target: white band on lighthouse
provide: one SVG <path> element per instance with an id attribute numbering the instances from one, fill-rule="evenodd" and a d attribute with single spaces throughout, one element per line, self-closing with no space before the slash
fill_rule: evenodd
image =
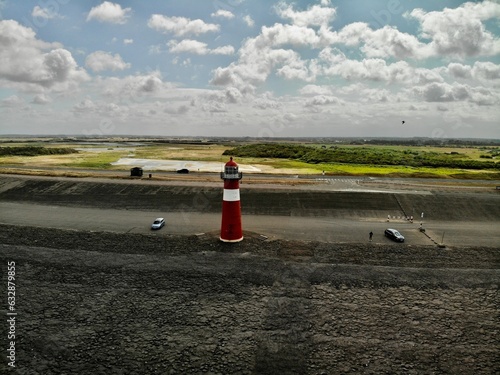
<path id="1" fill-rule="evenodd" d="M 231 202 L 236 201 L 240 201 L 240 193 L 239 189 L 224 189 L 223 194 L 223 201 L 227 201 Z"/>

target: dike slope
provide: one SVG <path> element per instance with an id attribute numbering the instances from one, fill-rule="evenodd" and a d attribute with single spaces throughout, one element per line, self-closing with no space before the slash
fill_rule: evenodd
<path id="1" fill-rule="evenodd" d="M 452 221 L 500 221 L 500 194 L 468 193 L 454 192 L 390 193 L 306 190 L 307 188 L 295 189 L 243 186 L 241 188 L 242 211 L 247 214 L 309 216 L 376 217 L 383 218 L 398 211 L 402 216 L 418 216 L 422 212 L 435 220 Z M 211 186 L 184 186 L 163 184 L 131 183 L 117 183 L 112 181 L 100 182 L 80 180 L 72 180 L 24 178 L 0 176 L 0 200 L 16 202 L 30 202 L 55 205 L 147 210 L 162 211 L 219 212 L 222 199 L 222 189 Z"/>

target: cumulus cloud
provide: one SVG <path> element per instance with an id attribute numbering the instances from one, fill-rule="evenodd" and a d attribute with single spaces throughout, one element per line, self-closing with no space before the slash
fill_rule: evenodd
<path id="1" fill-rule="evenodd" d="M 472 73 L 475 78 L 491 81 L 500 79 L 500 64 L 495 64 L 491 62 L 475 62 L 475 63 L 472 69 Z"/>
<path id="2" fill-rule="evenodd" d="M 492 1 L 485 1 L 477 3 L 468 2 L 454 9 L 446 8 L 442 11 L 427 12 L 422 9 L 415 9 L 405 16 L 416 19 L 420 22 L 423 38 L 430 39 L 430 47 L 435 55 L 446 56 L 466 57 L 479 56 L 491 56 L 500 53 L 500 40 L 491 33 L 485 29 L 483 22 L 490 19 L 500 18 L 500 4 Z"/>
<path id="3" fill-rule="evenodd" d="M 336 49 L 328 48 L 324 48 L 319 55 L 318 61 L 322 68 L 321 74 L 328 76 L 339 76 L 349 81 L 377 81 L 387 83 L 410 83 L 420 85 L 432 82 L 444 82 L 440 69 L 435 69 L 415 68 L 405 61 L 400 61 L 393 63 L 388 63 L 385 59 L 376 58 L 357 60 L 348 59 L 342 52 Z"/>
<path id="4" fill-rule="evenodd" d="M 281 2 L 276 8 L 277 14 L 282 18 L 291 20 L 294 25 L 301 26 L 326 26 L 335 18 L 336 12 L 335 8 L 325 7 L 324 5 L 330 5 L 326 1 L 321 4 L 324 6 L 315 5 L 310 7 L 305 11 L 298 11 L 294 10 L 292 5 Z"/>
<path id="5" fill-rule="evenodd" d="M 159 91 L 162 87 L 163 83 L 161 79 L 161 78 L 156 75 L 153 75 L 155 74 L 144 77 L 142 77 L 138 82 L 138 89 L 141 91 L 150 93 Z"/>
<path id="6" fill-rule="evenodd" d="M 327 96 L 332 94 L 332 90 L 330 88 L 322 86 L 314 85 L 308 84 L 310 85 L 306 85 L 299 90 L 299 93 L 304 96 L 313 96 L 322 95 Z"/>
<path id="7" fill-rule="evenodd" d="M 12 113 L 25 117 L 38 113 L 37 126 L 53 125 L 50 129 L 63 129 L 70 122 L 65 114 L 74 115 L 73 124 L 95 124 L 105 117 L 115 123 L 128 116 L 127 126 L 118 131 L 162 133 L 159 118 L 170 118 L 168 132 L 198 132 L 196 125 L 185 127 L 191 123 L 210 125 L 213 134 L 273 136 L 338 134 L 349 135 L 372 131 L 383 135 L 392 134 L 392 125 L 373 128 L 370 124 L 384 124 L 411 112 L 415 125 L 412 135 L 430 135 L 423 128 L 443 127 L 449 136 L 476 136 L 476 132 L 462 133 L 448 131 L 453 122 L 442 123 L 444 117 L 459 112 L 477 127 L 489 125 L 488 135 L 494 134 L 500 100 L 500 65 L 491 56 L 497 53 L 498 36 L 494 33 L 498 4 L 490 1 L 472 2 L 435 12 L 417 10 L 406 15 L 421 34 L 405 33 L 390 25 L 375 27 L 363 22 L 345 24 L 347 14 L 340 14 L 345 8 L 330 0 L 303 2 L 283 0 L 274 10 L 279 20 L 269 24 L 269 17 L 253 13 L 243 18 L 246 10 L 234 8 L 236 0 L 231 0 L 233 6 L 222 10 L 213 9 L 199 19 L 165 15 L 147 15 L 146 21 L 150 31 L 164 33 L 165 42 L 140 38 L 140 44 L 155 54 L 169 52 L 164 71 L 190 88 L 184 88 L 165 80 L 159 72 L 108 75 L 99 73 L 125 70 L 131 67 L 118 53 L 92 50 L 78 53 L 87 71 L 98 72 L 90 78 L 74 59 L 78 46 L 69 47 L 40 40 L 34 31 L 13 21 L 0 21 L 0 83 L 12 96 L 0 99 L 0 105 L 6 114 L 3 121 L 7 124 Z M 87 20 L 122 24 L 130 20 L 133 11 L 121 2 L 99 0 L 86 16 Z M 239 43 L 233 43 L 241 34 L 236 32 L 230 38 L 236 49 L 216 38 L 224 24 L 230 23 L 234 26 L 235 18 L 244 29 L 246 22 L 254 31 Z M 41 4 L 29 7 L 36 25 L 58 16 L 54 9 Z M 117 35 L 112 42 L 130 52 L 137 44 L 138 29 L 133 34 Z M 135 70 L 147 71 L 157 63 L 145 56 L 142 67 L 133 65 Z M 216 86 L 204 90 L 203 73 L 212 71 L 209 83 Z M 229 59 L 209 57 L 216 55 L 236 55 L 230 64 L 216 64 Z M 394 14 L 393 24 L 402 25 L 401 14 Z M 73 125 L 72 129 L 80 132 L 84 125 Z M 58 121 L 65 124 L 58 128 L 51 123 Z M 346 122 L 353 125 L 344 131 Z M 63 95 L 56 91 L 71 90 Z M 256 24 L 250 16 L 259 17 Z M 50 116 L 57 112 L 57 119 Z"/>
<path id="8" fill-rule="evenodd" d="M 78 113 L 80 113 L 93 112 L 96 107 L 96 106 L 92 100 L 88 98 L 87 98 L 77 103 L 73 108 L 73 112 Z"/>
<path id="9" fill-rule="evenodd" d="M 33 99 L 32 103 L 40 105 L 44 105 L 52 102 L 51 98 L 48 96 L 44 94 L 37 94 Z"/>
<path id="10" fill-rule="evenodd" d="M 38 5 L 33 8 L 31 16 L 32 15 L 33 18 L 43 19 L 47 19 L 62 18 L 61 16 L 47 8 L 42 8 Z"/>
<path id="11" fill-rule="evenodd" d="M 73 114 L 78 117 L 82 117 L 92 115 L 97 115 L 101 117 L 122 118 L 128 114 L 129 110 L 127 107 L 121 106 L 115 103 L 103 102 L 95 102 L 89 98 L 85 98 L 85 99 L 74 105 L 72 109 Z"/>
<path id="12" fill-rule="evenodd" d="M 233 13 L 227 10 L 220 9 L 216 12 L 211 14 L 212 17 L 216 17 L 230 19 L 234 18 L 235 16 Z"/>
<path id="13" fill-rule="evenodd" d="M 413 69 L 413 76 L 412 80 L 414 84 L 420 84 L 418 85 L 434 82 L 444 82 L 444 80 L 439 71 L 439 69 L 433 70 L 421 68 L 415 68 L 417 69 Z"/>
<path id="14" fill-rule="evenodd" d="M 287 113 L 283 115 L 283 120 L 287 122 L 292 122 L 296 121 L 299 117 L 293 113 Z"/>
<path id="15" fill-rule="evenodd" d="M 228 111 L 225 104 L 220 102 L 214 101 L 208 101 L 210 102 L 204 103 L 201 107 L 203 111 L 213 113 L 221 113 L 228 112 Z"/>
<path id="16" fill-rule="evenodd" d="M 292 25 L 276 24 L 270 27 L 262 27 L 261 34 L 255 38 L 257 47 L 276 47 L 287 46 L 287 45 L 295 47 L 317 47 L 321 45 L 321 40 L 320 38 L 313 29 L 304 26 Z"/>
<path id="17" fill-rule="evenodd" d="M 276 70 L 276 74 L 288 80 L 292 80 L 296 79 L 301 80 L 307 82 L 313 82 L 316 78 L 314 72 L 310 70 L 305 61 L 298 59 L 294 61 L 289 61 L 287 65 L 285 65 L 280 68 Z"/>
<path id="18" fill-rule="evenodd" d="M 410 81 L 414 72 L 407 62 L 400 61 L 390 64 L 383 59 L 394 57 L 399 59 L 420 58 L 429 55 L 427 46 L 415 37 L 388 26 L 373 31 L 366 23 L 356 23 L 348 25 L 339 31 L 331 31 L 328 25 L 335 17 L 337 11 L 329 6 L 329 1 L 325 1 L 318 5 L 314 5 L 303 11 L 297 11 L 290 5 L 283 2 L 277 8 L 278 15 L 286 19 L 291 20 L 292 24 L 277 23 L 271 26 L 263 26 L 259 35 L 246 40 L 239 51 L 239 59 L 226 67 L 219 67 L 213 71 L 212 85 L 234 86 L 245 92 L 254 90 L 256 86 L 263 84 L 272 73 L 289 80 L 299 80 L 312 83 L 320 76 L 339 76 L 347 80 L 362 80 L 381 81 L 389 83 Z M 360 50 L 368 57 L 360 61 L 346 59 L 341 51 L 331 46 L 336 44 L 350 46 L 361 45 Z M 442 80 L 438 73 L 422 70 L 417 72 L 417 77 L 413 80 L 419 84 Z M 321 49 L 317 58 L 303 59 L 297 49 Z"/>
<path id="19" fill-rule="evenodd" d="M 16 95 L 12 95 L 0 101 L 2 107 L 13 107 L 11 108 L 21 107 L 25 105 L 25 103 L 24 99 Z"/>
<path id="20" fill-rule="evenodd" d="M 427 102 L 455 102 L 468 101 L 479 105 L 483 105 L 487 106 L 492 105 L 496 105 L 499 103 L 500 99 L 498 94 L 484 87 L 470 87 L 472 86 L 456 83 L 451 84 L 445 83 L 431 83 L 427 85 L 413 88 L 413 93 L 420 97 Z"/>
<path id="21" fill-rule="evenodd" d="M 130 68 L 131 64 L 124 62 L 119 54 L 112 55 L 112 54 L 102 51 L 97 51 L 87 56 L 85 63 L 87 67 L 91 69 L 95 72 L 99 72 L 107 70 L 115 71 L 120 70 L 124 70 Z"/>
<path id="22" fill-rule="evenodd" d="M 228 87 L 223 90 L 215 90 L 203 95 L 202 96 L 204 100 L 212 106 L 216 103 L 224 104 L 224 112 L 226 108 L 225 104 L 234 104 L 242 102 L 244 95 L 237 88 L 233 87 Z"/>
<path id="23" fill-rule="evenodd" d="M 117 24 L 125 24 L 130 16 L 131 8 L 122 8 L 120 4 L 116 4 L 108 1 L 104 1 L 103 3 L 91 9 L 87 17 L 87 21 L 94 20 L 94 19 L 101 22 L 105 22 Z"/>
<path id="24" fill-rule="evenodd" d="M 489 1 L 478 3 L 466 3 L 454 9 L 445 8 L 443 11 L 427 12 L 421 9 L 415 9 L 410 13 L 404 14 L 408 18 L 412 18 L 418 21 L 422 30 L 421 37 L 424 41 L 419 40 L 416 36 L 404 33 L 389 25 L 374 30 L 365 22 L 355 22 L 347 25 L 338 31 L 333 31 L 329 28 L 321 27 L 317 34 L 321 39 L 323 46 L 330 46 L 336 44 L 350 46 L 358 46 L 366 57 L 371 57 L 407 59 L 407 58 L 424 59 L 435 56 L 469 57 L 474 56 L 490 56 L 500 53 L 500 40 L 491 33 L 485 29 L 484 21 L 491 19 L 500 18 L 500 4 Z M 287 11 L 293 15 L 298 14 L 290 6 L 286 6 Z M 300 25 L 307 26 L 308 22 L 301 22 Z"/>
<path id="25" fill-rule="evenodd" d="M 318 60 L 328 66 L 333 66 L 340 63 L 345 61 L 348 60 L 344 53 L 340 50 L 336 48 L 327 47 L 320 51 L 318 55 Z"/>
<path id="26" fill-rule="evenodd" d="M 334 104 L 338 104 L 341 102 L 340 99 L 334 96 L 320 95 L 316 95 L 318 96 L 315 96 L 310 99 L 306 100 L 305 105 L 305 106 L 309 107 L 310 106 L 318 106 Z"/>
<path id="27" fill-rule="evenodd" d="M 426 44 L 419 41 L 415 36 L 401 32 L 394 27 L 388 26 L 374 30 L 366 23 L 362 22 L 356 22 L 344 26 L 339 32 L 324 28 L 320 29 L 318 35 L 321 39 L 322 45 L 326 46 L 336 44 L 350 46 L 356 46 L 361 45 L 360 50 L 368 57 L 380 57 L 382 58 L 395 57 L 399 59 L 412 58 L 422 59 L 429 56 L 429 49 Z"/>
<path id="28" fill-rule="evenodd" d="M 57 43 L 48 43 L 37 39 L 33 30 L 23 26 L 13 20 L 0 21 L 0 62 L 0 78 L 14 83 L 63 90 L 73 85 L 88 79 L 86 72 L 79 67 L 70 52 L 64 49 Z"/>
<path id="29" fill-rule="evenodd" d="M 211 84 L 221 86 L 231 86 L 236 87 L 243 92 L 253 92 L 255 87 L 265 82 L 269 75 L 276 66 L 283 66 L 289 63 L 296 65 L 300 59 L 298 53 L 294 51 L 281 49 L 277 50 L 255 48 L 255 40 L 249 40 L 246 44 L 240 51 L 240 58 L 238 63 L 231 63 L 228 67 L 215 69 L 213 73 L 214 77 L 211 81 Z"/>
<path id="30" fill-rule="evenodd" d="M 282 103 L 276 100 L 269 98 L 259 98 L 255 99 L 252 105 L 255 108 L 262 109 L 260 110 L 274 109 L 278 109 L 282 107 Z"/>
<path id="31" fill-rule="evenodd" d="M 383 28 L 375 30 L 368 28 L 362 36 L 362 39 L 365 43 L 362 50 L 367 57 L 380 57 L 384 58 L 389 57 L 395 57 L 400 59 L 411 58 L 419 58 L 421 59 L 427 57 L 428 51 L 425 45 L 419 41 L 415 36 L 403 33 L 392 27 L 388 26 L 384 26 Z"/>
<path id="32" fill-rule="evenodd" d="M 224 46 L 213 49 L 209 49 L 207 44 L 199 41 L 186 39 L 179 42 L 172 40 L 168 43 L 169 51 L 175 53 L 190 53 L 200 55 L 214 54 L 215 55 L 230 55 L 234 53 L 234 47 L 230 46 Z"/>
<path id="33" fill-rule="evenodd" d="M 193 20 L 183 17 L 170 17 L 158 14 L 153 14 L 150 18 L 148 22 L 149 27 L 158 31 L 166 33 L 172 33 L 177 36 L 194 35 L 198 35 L 210 32 L 217 32 L 221 29 L 219 25 L 206 23 L 199 19 Z"/>
<path id="34" fill-rule="evenodd" d="M 255 25 L 255 21 L 253 20 L 251 16 L 247 15 L 243 17 L 243 20 L 248 27 L 253 27 Z"/>
<path id="35" fill-rule="evenodd" d="M 473 66 L 456 63 L 451 63 L 443 70 L 447 73 L 452 77 L 458 79 L 475 79 L 486 82 L 490 83 L 500 79 L 500 65 L 489 62 L 481 62 L 477 61 L 479 62 L 475 62 Z"/>
<path id="36" fill-rule="evenodd" d="M 346 60 L 326 68 L 325 69 L 325 75 L 339 76 L 347 80 L 363 80 L 387 82 L 404 82 L 410 80 L 414 72 L 407 62 L 401 61 L 392 64 L 388 64 L 384 59 L 364 59 L 360 61 L 356 60 Z"/>
<path id="37" fill-rule="evenodd" d="M 189 111 L 189 107 L 190 106 L 183 104 L 175 107 L 169 106 L 164 108 L 163 112 L 166 113 L 173 115 L 181 115 L 186 113 Z"/>
<path id="38" fill-rule="evenodd" d="M 234 54 L 235 50 L 234 47 L 230 46 L 231 45 L 227 45 L 225 46 L 218 47 L 216 48 L 211 50 L 210 53 L 210 54 L 221 55 L 230 55 Z"/>
<path id="39" fill-rule="evenodd" d="M 174 85 L 168 82 L 163 81 L 161 73 L 157 71 L 153 71 L 148 74 L 143 74 L 131 75 L 123 77 L 96 77 L 96 83 L 97 87 L 103 88 L 103 96 L 117 100 L 114 98 L 119 98 L 121 102 L 142 103 L 152 98 L 161 98 L 166 96 L 174 87 Z"/>
<path id="40" fill-rule="evenodd" d="M 172 40 L 168 43 L 169 51 L 175 53 L 180 53 L 184 52 L 196 54 L 203 55 L 207 54 L 208 52 L 207 44 L 205 43 L 194 40 L 189 40 L 187 39 L 180 42 Z"/>
<path id="41" fill-rule="evenodd" d="M 358 91 L 358 95 L 361 97 L 361 101 L 365 102 L 380 103 L 384 103 L 394 101 L 393 95 L 391 95 L 390 91 L 386 89 L 377 89 L 363 88 L 362 90 Z"/>
<path id="42" fill-rule="evenodd" d="M 449 74 L 454 78 L 456 78 L 467 79 L 472 77 L 472 70 L 470 66 L 465 65 L 458 63 L 450 63 L 447 68 L 446 70 L 448 74 Z"/>
<path id="43" fill-rule="evenodd" d="M 247 39 L 239 51 L 239 60 L 224 68 L 220 67 L 214 70 L 211 84 L 221 86 L 231 86 L 239 88 L 243 92 L 253 92 L 255 87 L 265 82 L 275 68 L 277 73 L 285 78 L 290 79 L 298 78 L 308 81 L 314 80 L 315 72 L 301 58 L 299 53 L 291 49 L 275 48 L 286 45 L 301 46 L 309 46 L 308 41 L 313 43 L 315 39 L 314 31 L 298 26 L 277 24 L 272 27 L 263 27 L 260 35 L 254 38 Z"/>
<path id="44" fill-rule="evenodd" d="M 443 35 L 458 26 L 451 21 L 461 22 L 467 28 L 471 21 L 466 19 L 464 11 L 470 12 L 482 31 L 481 38 L 474 39 L 481 48 L 492 47 L 497 43 L 485 29 L 482 20 L 493 18 L 500 6 L 488 1 L 476 5 L 469 3 L 455 9 L 427 13 L 417 10 L 406 16 L 416 18 L 421 23 L 424 37 L 432 40 L 427 43 L 414 36 L 387 25 L 378 29 L 372 29 L 367 23 L 357 22 L 349 24 L 338 31 L 332 31 L 329 25 L 336 15 L 336 10 L 330 6 L 330 2 L 326 0 L 319 5 L 310 6 L 307 10 L 296 10 L 293 5 L 283 2 L 276 7 L 277 14 L 292 24 L 275 23 L 271 26 L 263 26 L 258 35 L 245 41 L 239 51 L 239 59 L 227 66 L 214 69 L 211 84 L 236 87 L 243 92 L 253 92 L 257 86 L 264 84 L 270 75 L 274 74 L 288 80 L 297 80 L 313 83 L 320 77 L 340 77 L 348 81 L 373 81 L 388 84 L 410 84 L 424 86 L 433 83 L 444 83 L 443 72 L 455 77 L 468 74 L 478 79 L 488 77 L 495 80 L 498 75 L 498 68 L 492 62 L 488 67 L 479 65 L 475 69 L 469 68 L 469 72 L 461 71 L 460 65 L 450 65 L 449 69 L 428 69 L 411 67 L 409 59 L 425 59 L 439 55 L 437 45 L 444 46 Z M 348 59 L 342 51 L 346 47 L 356 47 L 362 54 L 362 59 Z M 473 55 L 472 49 L 467 52 L 466 44 L 461 45 L 462 55 Z M 315 48 L 320 50 L 316 58 L 309 56 Z M 308 51 L 308 58 L 303 58 L 303 49 Z"/>
<path id="45" fill-rule="evenodd" d="M 229 88 L 227 88 L 225 92 L 225 96 L 226 100 L 230 103 L 237 103 L 241 101 L 243 97 L 243 95 L 237 88 L 231 87 Z"/>

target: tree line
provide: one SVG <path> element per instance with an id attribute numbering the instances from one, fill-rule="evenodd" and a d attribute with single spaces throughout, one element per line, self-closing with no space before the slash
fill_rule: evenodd
<path id="1" fill-rule="evenodd" d="M 313 164 L 324 163 L 334 163 L 380 165 L 403 165 L 415 167 L 439 167 L 469 169 L 500 169 L 500 164 L 493 161 L 482 161 L 467 159 L 467 156 L 456 153 L 442 153 L 420 150 L 398 150 L 382 148 L 364 147 L 335 147 L 325 148 L 292 144 L 252 144 L 237 147 L 233 149 L 224 151 L 223 155 L 228 155 L 240 157 L 289 159 Z"/>
<path id="2" fill-rule="evenodd" d="M 78 153 L 78 151 L 74 149 L 70 148 L 50 148 L 38 146 L 17 146 L 15 147 L 0 147 L 0 156 L 28 156 L 51 155 L 62 155 L 67 154 Z"/>

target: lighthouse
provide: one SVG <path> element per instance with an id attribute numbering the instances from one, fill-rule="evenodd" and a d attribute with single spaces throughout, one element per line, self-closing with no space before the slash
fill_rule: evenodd
<path id="1" fill-rule="evenodd" d="M 220 240 L 224 242 L 240 242 L 243 238 L 241 220 L 241 209 L 240 202 L 239 181 L 242 177 L 242 172 L 238 172 L 238 166 L 231 157 L 229 161 L 225 165 L 224 170 L 221 174 L 221 178 L 224 182 L 221 231 Z"/>

